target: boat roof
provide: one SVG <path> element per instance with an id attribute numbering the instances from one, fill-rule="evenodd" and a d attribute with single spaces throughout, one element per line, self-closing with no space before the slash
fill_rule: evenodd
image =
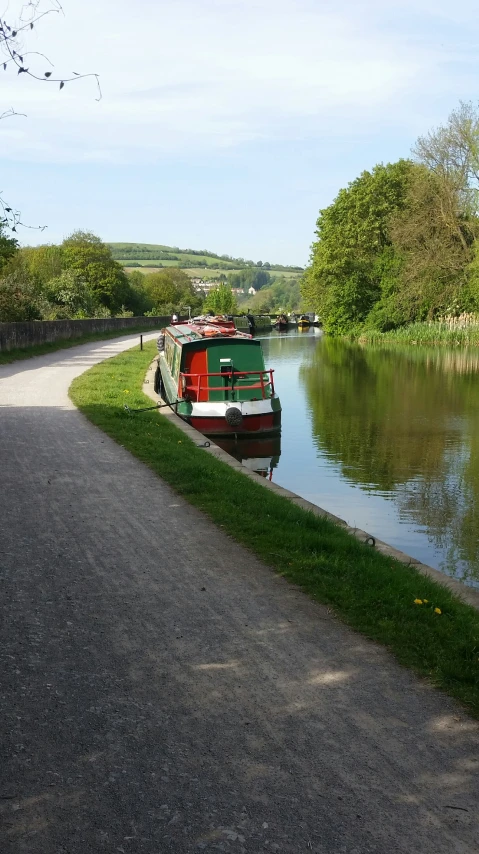
<path id="1" fill-rule="evenodd" d="M 181 343 L 200 340 L 203 336 L 191 326 L 187 324 L 176 324 L 173 326 L 169 326 L 164 330 L 168 332 Z"/>
<path id="2" fill-rule="evenodd" d="M 252 336 L 225 325 L 223 326 L 219 323 L 198 322 L 192 321 L 187 323 L 182 323 L 176 324 L 166 327 L 165 332 L 167 332 L 177 341 L 182 345 L 192 342 L 196 342 L 200 340 L 227 340 L 238 339 L 252 341 Z"/>

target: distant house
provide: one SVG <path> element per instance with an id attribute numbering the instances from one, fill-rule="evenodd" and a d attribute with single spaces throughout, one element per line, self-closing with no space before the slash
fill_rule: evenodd
<path id="1" fill-rule="evenodd" d="M 257 293 L 256 289 L 252 286 L 248 289 L 248 294 L 252 296 L 253 296 Z"/>
<path id="2" fill-rule="evenodd" d="M 211 290 L 219 286 L 217 281 L 205 281 L 201 280 L 200 283 L 194 285 L 196 291 L 205 293 L 203 294 L 208 294 L 210 290 Z"/>
<path id="3" fill-rule="evenodd" d="M 243 295 L 244 293 L 244 289 L 242 288 L 232 288 L 232 293 L 236 295 Z"/>

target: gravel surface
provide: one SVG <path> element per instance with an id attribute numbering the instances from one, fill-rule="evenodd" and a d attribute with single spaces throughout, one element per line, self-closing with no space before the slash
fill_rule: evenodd
<path id="1" fill-rule="evenodd" d="M 96 362 L 131 346 L 130 338 L 92 344 L 0 368 L 1 662 L 0 711 L 3 731 L 0 779 L 1 854 L 51 854 L 200 852 L 320 852 L 324 854 L 446 854 L 476 854 L 479 849 L 479 728 L 453 702 L 395 664 L 387 652 L 354 633 L 232 541 L 139 462 L 85 420 L 67 398 L 70 381 Z"/>

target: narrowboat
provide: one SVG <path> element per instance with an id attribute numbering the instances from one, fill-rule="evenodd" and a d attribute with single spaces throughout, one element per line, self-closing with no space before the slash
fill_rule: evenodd
<path id="1" fill-rule="evenodd" d="M 281 405 L 274 388 L 273 370 L 265 369 L 261 342 L 221 321 L 221 318 L 202 318 L 164 328 L 158 339 L 158 364 L 155 376 L 155 390 L 174 409 L 177 414 L 201 432 L 208 435 L 260 436 L 279 432 L 281 427 Z"/>
<path id="2" fill-rule="evenodd" d="M 301 316 L 297 322 L 297 325 L 298 329 L 309 329 L 310 325 L 310 319 L 308 315 L 301 315 Z"/>
<path id="3" fill-rule="evenodd" d="M 279 331 L 284 331 L 288 330 L 289 326 L 289 321 L 286 315 L 282 314 L 282 315 L 278 316 L 277 320 L 273 324 L 275 329 Z"/>

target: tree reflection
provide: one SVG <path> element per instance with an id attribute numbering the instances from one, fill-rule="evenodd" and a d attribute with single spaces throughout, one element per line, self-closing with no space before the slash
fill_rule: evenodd
<path id="1" fill-rule="evenodd" d="M 479 487 L 479 434 L 476 428 L 479 411 L 479 351 L 408 348 L 365 348 L 326 337 L 319 342 L 309 363 L 301 366 L 300 373 L 312 414 L 313 440 L 320 451 L 337 464 L 344 478 L 366 490 L 385 492 L 393 497 L 402 515 L 422 525 L 444 556 L 443 569 L 449 573 L 479 578 L 479 546 L 477 534 Z"/>

